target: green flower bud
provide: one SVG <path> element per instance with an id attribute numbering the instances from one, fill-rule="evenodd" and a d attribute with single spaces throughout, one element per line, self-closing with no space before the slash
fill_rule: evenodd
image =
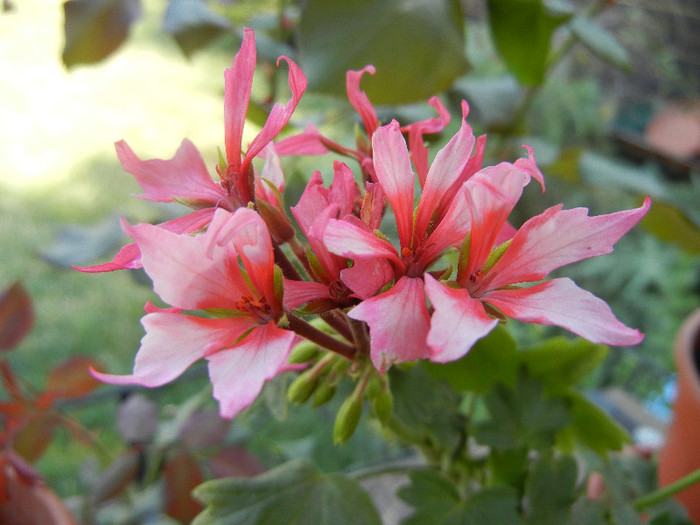
<path id="1" fill-rule="evenodd" d="M 386 423 L 391 415 L 393 408 L 393 397 L 391 391 L 387 382 L 383 382 L 377 394 L 370 399 L 374 412 L 377 418 L 382 424 Z"/>
<path id="2" fill-rule="evenodd" d="M 308 400 L 318 385 L 318 375 L 314 373 L 314 369 L 308 370 L 299 375 L 290 385 L 287 391 L 287 398 L 289 402 L 296 404 L 302 404 Z"/>
<path id="3" fill-rule="evenodd" d="M 353 434 L 359 422 L 362 412 L 363 405 L 361 396 L 351 395 L 344 401 L 339 410 L 335 420 L 334 431 L 334 443 L 338 445 L 344 444 Z"/>
<path id="4" fill-rule="evenodd" d="M 308 340 L 304 340 L 293 348 L 288 359 L 288 363 L 293 364 L 306 363 L 315 357 L 318 352 L 318 345 Z"/>
<path id="5" fill-rule="evenodd" d="M 337 386 L 329 381 L 324 381 L 315 389 L 313 397 L 313 402 L 312 406 L 315 408 L 324 404 L 332 399 L 335 394 L 337 390 Z"/>

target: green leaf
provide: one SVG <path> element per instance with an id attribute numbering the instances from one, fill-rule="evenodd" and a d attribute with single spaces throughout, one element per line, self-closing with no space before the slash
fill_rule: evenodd
<path id="1" fill-rule="evenodd" d="M 398 492 L 399 497 L 414 507 L 416 511 L 413 515 L 402 521 L 402 525 L 482 525 L 487 523 L 516 525 L 520 523 L 518 512 L 518 501 L 515 491 L 505 487 L 490 487 L 469 495 L 465 500 L 461 499 L 453 483 L 437 471 L 428 469 L 410 472 L 411 484 L 400 488 Z"/>
<path id="2" fill-rule="evenodd" d="M 546 385 L 548 392 L 564 392 L 581 381 L 585 376 L 597 368 L 607 356 L 608 350 L 606 346 L 595 344 L 580 338 L 571 340 L 564 337 L 555 337 L 547 340 L 540 345 L 526 350 L 521 353 L 522 359 L 532 376 L 541 380 Z"/>
<path id="3" fill-rule="evenodd" d="M 489 0 L 488 5 L 491 30 L 495 44 L 506 65 L 520 83 L 526 86 L 536 86 L 541 84 L 544 80 L 552 35 L 556 28 L 569 19 L 571 14 L 558 9 L 553 9 L 543 0 Z"/>
<path id="4" fill-rule="evenodd" d="M 214 39 L 230 30 L 230 23 L 227 19 L 211 10 L 206 3 L 201 0 L 170 0 L 164 16 L 163 25 L 164 31 L 172 35 L 185 56 L 189 58 L 194 52 L 202 48 Z"/>
<path id="5" fill-rule="evenodd" d="M 456 0 L 416 0 L 407 3 L 403 0 L 337 0 L 330 2 L 323 0 L 309 0 L 304 8 L 299 28 L 299 45 L 301 62 L 308 79 L 310 89 L 342 96 L 346 93 L 345 75 L 347 70 L 359 70 L 369 64 L 375 65 L 376 75 L 362 80 L 362 88 L 375 105 L 399 104 L 420 101 L 448 88 L 455 79 L 467 71 L 467 63 L 464 51 L 464 19 L 460 3 Z"/>
<path id="6" fill-rule="evenodd" d="M 370 497 L 355 480 L 339 474 L 322 474 L 308 460 L 296 460 L 285 464 L 253 478 L 232 478 L 206 482 L 195 489 L 194 494 L 207 508 L 194 520 L 193 525 L 234 525 L 241 524 L 290 525 L 294 524 L 335 525 L 381 525 L 381 519 Z"/>
<path id="7" fill-rule="evenodd" d="M 578 472 L 576 461 L 572 456 L 566 455 L 554 457 L 548 454 L 542 454 L 535 461 L 532 467 L 526 483 L 525 500 L 527 502 L 526 523 L 534 525 L 561 525 L 570 514 L 572 506 L 579 496 L 580 490 L 576 485 Z"/>
<path id="8" fill-rule="evenodd" d="M 496 449 L 513 449 L 524 447 L 540 450 L 550 447 L 554 444 L 556 434 L 570 423 L 570 417 L 567 400 L 560 398 L 545 397 L 543 384 L 538 380 L 528 376 L 521 370 L 515 388 L 509 388 L 501 384 L 497 385 L 483 398 L 489 414 L 489 420 L 475 422 L 473 432 L 478 442 Z"/>
<path id="9" fill-rule="evenodd" d="M 672 242 L 676 244 L 686 251 L 692 254 L 700 254 L 700 229 L 694 222 L 690 221 L 686 215 L 675 207 L 669 204 L 656 200 L 641 223 L 642 226 L 661 240 Z"/>
<path id="10" fill-rule="evenodd" d="M 462 396 L 452 388 L 447 382 L 431 377 L 420 364 L 407 370 L 394 367 L 390 369 L 390 381 L 393 398 L 393 414 L 390 419 L 390 425 L 395 421 L 406 431 L 400 436 L 414 444 L 421 444 L 427 441 L 440 444 L 450 448 L 456 445 L 460 438 L 460 428 L 464 426 L 458 410 Z"/>
<path id="11" fill-rule="evenodd" d="M 626 431 L 602 409 L 580 394 L 571 392 L 570 397 L 571 403 L 571 415 L 573 419 L 572 429 L 576 438 L 583 444 L 602 456 L 611 450 L 621 450 L 624 445 L 630 443 L 630 437 Z"/>
<path id="12" fill-rule="evenodd" d="M 516 373 L 519 363 L 519 355 L 516 342 L 504 326 L 497 326 L 490 334 L 478 341 L 468 353 L 459 360 L 443 364 L 439 363 L 424 362 L 425 369 L 432 377 L 445 380 L 455 389 L 461 391 L 470 391 L 478 393 L 486 393 L 495 383 L 504 383 L 508 385 L 515 385 Z"/>
<path id="13" fill-rule="evenodd" d="M 40 255 L 54 265 L 65 267 L 88 265 L 108 254 L 110 254 L 123 244 L 125 237 L 121 228 L 120 219 L 117 215 L 111 215 L 99 223 L 89 226 L 69 226 L 61 229 L 52 244 L 40 250 Z"/>
<path id="14" fill-rule="evenodd" d="M 130 27 L 141 16 L 141 5 L 139 0 L 69 0 L 64 3 L 65 27 L 65 43 L 62 55 L 63 63 L 69 68 L 79 64 L 95 63 L 101 61 L 122 45 L 128 34 Z"/>
<path id="15" fill-rule="evenodd" d="M 571 32 L 588 48 L 596 55 L 613 64 L 626 70 L 630 70 L 630 58 L 627 51 L 613 35 L 595 22 L 589 18 L 581 16 L 573 19 L 570 25 Z"/>

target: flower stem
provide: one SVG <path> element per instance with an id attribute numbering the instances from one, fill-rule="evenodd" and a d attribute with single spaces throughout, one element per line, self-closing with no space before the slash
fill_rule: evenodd
<path id="1" fill-rule="evenodd" d="M 633 502 L 633 506 L 636 511 L 640 511 L 663 501 L 693 485 L 700 482 L 700 468 L 664 487 L 658 489 L 648 494 L 637 499 Z"/>
<path id="2" fill-rule="evenodd" d="M 304 280 L 302 277 L 278 245 L 274 245 L 274 251 L 275 261 L 279 266 L 282 270 L 284 277 L 291 280 L 295 280 L 300 281 Z"/>
<path id="3" fill-rule="evenodd" d="M 309 323 L 289 312 L 286 313 L 289 324 L 289 328 L 299 335 L 315 343 L 341 355 L 349 359 L 353 359 L 357 351 L 354 346 L 339 340 L 314 327 Z"/>

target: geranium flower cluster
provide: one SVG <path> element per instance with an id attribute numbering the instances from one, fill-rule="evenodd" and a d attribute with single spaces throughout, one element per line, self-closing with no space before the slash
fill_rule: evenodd
<path id="1" fill-rule="evenodd" d="M 185 139 L 171 160 L 140 160 L 123 140 L 115 145 L 121 163 L 143 188 L 141 198 L 162 202 L 178 201 L 193 210 L 184 217 L 157 225 L 123 223 L 124 230 L 134 242 L 124 247 L 111 262 L 79 270 L 93 272 L 142 267 L 153 281 L 155 292 L 171 307 L 163 310 L 149 303 L 142 322 L 146 332 L 130 375 L 93 374 L 107 383 L 158 386 L 173 380 L 196 360 L 205 359 L 221 415 L 231 418 L 255 400 L 267 380 L 287 370 L 307 367 L 313 381 L 323 368 L 339 362 L 355 366 L 335 366 L 344 373 L 363 367 L 380 380 L 393 364 L 423 359 L 444 363 L 461 358 L 480 339 L 506 318 L 562 327 L 593 342 L 619 346 L 638 345 L 644 335 L 618 321 L 606 303 L 564 277 L 545 280 L 553 270 L 576 261 L 611 252 L 615 243 L 645 215 L 651 203 L 648 197 L 640 208 L 592 217 L 584 207 L 567 210 L 555 205 L 515 229 L 506 220 L 532 178 L 544 189 L 544 179 L 528 146 L 527 157 L 482 168 L 485 137 L 476 138 L 466 120 L 469 106 L 462 104 L 461 126 L 444 147 L 431 156 L 423 136 L 444 131 L 451 117 L 438 98 L 429 101 L 438 117 L 401 126 L 395 120 L 380 126 L 375 110 L 359 85 L 364 73 L 374 74 L 373 67 L 347 73 L 348 98 L 362 119 L 366 133 L 353 150 L 329 139 L 311 125 L 299 134 L 273 143 L 290 119 L 307 85 L 300 67 L 286 57 L 292 98 L 284 105 L 276 104 L 258 136 L 244 150 L 242 136 L 256 62 L 254 33 L 248 29 L 232 67 L 225 71 L 225 158 L 220 157 L 214 180 L 194 145 Z M 290 155 L 319 155 L 330 152 L 342 154 L 360 169 L 335 160 L 332 183 L 326 188 L 319 172 L 312 174 L 300 200 L 290 211 L 305 241 L 300 242 L 281 197 L 285 185 L 279 157 Z M 290 364 L 290 353 L 305 340 L 329 352 L 313 362 Z M 388 219 L 395 221 L 398 245 L 381 230 Z M 321 330 L 308 319 L 317 315 L 332 332 Z M 448 252 L 456 252 L 454 268 L 447 261 Z"/>

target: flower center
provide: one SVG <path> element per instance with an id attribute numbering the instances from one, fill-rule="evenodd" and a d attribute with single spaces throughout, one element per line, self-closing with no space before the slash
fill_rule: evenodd
<path id="1" fill-rule="evenodd" d="M 257 320 L 261 325 L 273 318 L 271 306 L 267 302 L 265 298 L 258 300 L 248 295 L 244 295 L 236 304 L 236 309 L 241 312 L 245 313 Z"/>

